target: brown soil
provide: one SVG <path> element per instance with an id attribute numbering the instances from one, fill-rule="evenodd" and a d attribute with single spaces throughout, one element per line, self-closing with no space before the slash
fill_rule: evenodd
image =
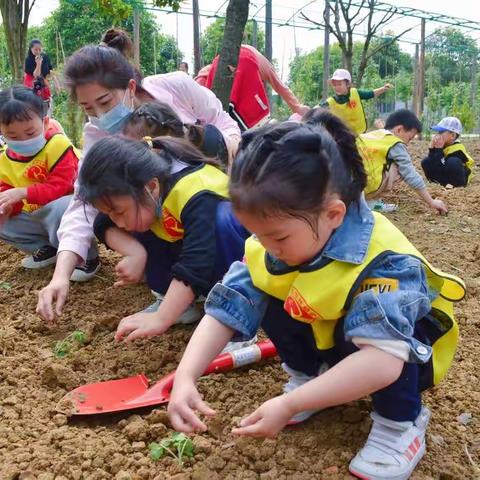
<path id="1" fill-rule="evenodd" d="M 148 442 L 159 441 L 172 433 L 164 408 L 70 420 L 55 411 L 56 404 L 70 389 L 85 383 L 125 377 L 144 372 L 153 381 L 175 368 L 191 332 L 191 327 L 176 327 L 160 338 L 136 342 L 132 345 L 115 344 L 112 333 L 119 319 L 140 309 L 153 300 L 145 285 L 119 290 L 112 288 L 114 256 L 103 251 L 104 265 L 99 277 L 90 283 L 72 285 L 71 294 L 61 322 L 51 330 L 35 315 L 36 291 L 46 283 L 51 272 L 24 271 L 20 265 L 21 254 L 0 244 L 0 476 L 1 480 L 158 479 L 194 480 L 237 479 L 348 479 L 347 464 L 368 435 L 370 402 L 364 400 L 320 413 L 304 425 L 285 429 L 277 440 L 234 439 L 229 433 L 231 426 L 241 417 L 280 391 L 284 377 L 277 361 L 201 380 L 201 389 L 207 400 L 219 412 L 208 433 L 194 436 L 196 454 L 182 469 L 169 457 L 154 463 L 149 457 Z M 440 217 L 425 208 L 412 192 L 405 187 L 385 200 L 400 202 L 400 210 L 390 216 L 429 259 L 444 270 L 462 276 L 468 285 L 468 295 L 456 310 L 462 337 L 455 363 L 444 382 L 424 397 L 434 412 L 429 429 L 427 453 L 412 477 L 416 480 L 480 479 L 480 439 L 479 336 L 480 252 L 479 228 L 480 174 L 467 189 L 446 190 L 440 187 L 430 187 L 433 192 L 447 201 L 451 209 L 448 217 Z M 85 330 L 89 342 L 61 359 L 54 358 L 52 350 L 54 343 L 76 329 Z M 417 158 L 426 150 L 426 144 L 418 142 L 411 147 Z M 480 143 L 468 145 L 476 159 L 480 161 Z M 465 425 L 456 419 L 463 413 L 471 413 L 472 419 Z"/>

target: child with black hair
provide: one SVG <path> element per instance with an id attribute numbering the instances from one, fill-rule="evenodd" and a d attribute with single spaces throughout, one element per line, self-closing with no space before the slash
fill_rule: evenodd
<path id="1" fill-rule="evenodd" d="M 63 214 L 68 205 L 77 173 L 79 153 L 65 135 L 60 125 L 45 115 L 45 108 L 42 100 L 29 89 L 22 86 L 16 86 L 0 91 L 0 132 L 5 137 L 6 148 L 0 155 L 0 239 L 32 255 L 23 259 L 22 264 L 25 268 L 34 269 L 42 268 L 55 263 L 58 244 L 57 231 Z M 72 280 L 81 280 L 79 271 L 73 271 Z"/>
<path id="2" fill-rule="evenodd" d="M 423 179 L 414 166 L 407 147 L 416 135 L 422 131 L 422 125 L 414 113 L 406 109 L 402 109 L 394 112 L 386 119 L 385 128 L 358 135 L 357 144 L 364 161 L 365 169 L 368 177 L 365 194 L 371 208 L 377 210 L 387 212 L 397 209 L 396 205 L 383 203 L 379 198 L 383 193 L 393 189 L 395 183 L 403 179 L 427 205 L 441 214 L 445 214 L 449 211 L 443 201 L 439 199 L 433 199 L 427 189 Z"/>
<path id="3" fill-rule="evenodd" d="M 368 208 L 363 197 L 367 177 L 351 131 L 337 118 L 327 112 L 316 118 L 319 125 L 291 123 L 260 128 L 244 140 L 233 166 L 229 191 L 234 211 L 244 226 L 254 234 L 245 244 L 245 262 L 234 262 L 221 282 L 212 289 L 205 304 L 206 314 L 193 334 L 177 370 L 168 410 L 173 428 L 183 432 L 204 431 L 208 428 L 196 412 L 209 416 L 215 413 L 201 398 L 194 384 L 210 362 L 229 340 L 251 338 L 261 325 L 275 345 L 289 378 L 284 387 L 284 394 L 267 401 L 233 428 L 233 434 L 273 438 L 288 424 L 301 422 L 318 410 L 347 403 L 371 394 L 373 402 L 373 426 L 366 444 L 350 463 L 350 472 L 359 477 L 377 480 L 406 480 L 425 453 L 425 434 L 430 415 L 429 409 L 422 405 L 421 392 L 442 380 L 451 362 L 457 345 L 458 327 L 453 317 L 452 304 L 465 296 L 462 280 L 437 271 L 389 220 Z"/>
<path id="4" fill-rule="evenodd" d="M 445 117 L 437 124 L 430 128 L 437 133 L 432 138 L 428 155 L 421 163 L 425 175 L 429 181 L 438 183 L 444 186 L 451 185 L 454 187 L 466 187 L 473 177 L 473 172 L 474 160 L 468 152 L 463 144 L 458 140 L 462 132 L 462 125 L 459 119 L 455 117 Z"/>
<path id="5" fill-rule="evenodd" d="M 123 134 L 129 138 L 140 139 L 147 137 L 171 136 L 181 138 L 185 138 L 202 151 L 205 156 L 217 158 L 225 169 L 228 165 L 228 151 L 222 134 L 218 128 L 211 124 L 199 125 L 189 124 L 183 123 L 170 106 L 165 103 L 157 102 L 149 102 L 141 105 L 132 112 L 123 129 Z"/>
<path id="6" fill-rule="evenodd" d="M 162 334 L 174 323 L 191 323 L 199 320 L 202 314 L 192 303 L 199 297 L 206 296 L 211 288 L 224 274 L 233 262 L 243 257 L 245 240 L 249 234 L 234 217 L 228 197 L 228 176 L 186 140 L 169 137 L 160 137 L 146 142 L 129 140 L 122 137 L 103 138 L 91 148 L 84 159 L 79 176 L 79 199 L 91 204 L 101 212 L 95 220 L 94 228 L 97 238 L 124 257 L 115 268 L 118 280 L 115 285 L 121 286 L 142 281 L 144 277 L 157 298 L 156 302 L 145 310 L 123 319 L 117 329 L 116 340 L 128 340 Z"/>

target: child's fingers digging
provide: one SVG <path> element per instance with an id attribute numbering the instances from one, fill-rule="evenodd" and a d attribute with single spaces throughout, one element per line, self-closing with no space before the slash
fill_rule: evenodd
<path id="1" fill-rule="evenodd" d="M 207 416 L 214 416 L 217 412 L 211 408 L 207 403 L 200 398 L 199 398 L 194 401 L 194 408 L 200 412 L 201 413 Z"/>
<path id="2" fill-rule="evenodd" d="M 186 404 L 178 405 L 170 412 L 172 424 L 176 430 L 184 431 L 185 433 L 189 433 L 195 431 L 203 432 L 207 430 L 207 426 L 201 421 L 192 409 Z"/>

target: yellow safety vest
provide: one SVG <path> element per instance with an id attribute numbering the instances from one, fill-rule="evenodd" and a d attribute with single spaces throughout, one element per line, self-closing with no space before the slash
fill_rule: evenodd
<path id="1" fill-rule="evenodd" d="M 367 128 L 367 123 L 362 103 L 357 89 L 352 87 L 350 90 L 350 94 L 349 101 L 344 104 L 341 104 L 336 101 L 334 97 L 328 97 L 327 102 L 331 112 L 341 118 L 357 135 L 366 132 Z"/>
<path id="2" fill-rule="evenodd" d="M 186 204 L 197 194 L 204 191 L 212 192 L 222 198 L 228 198 L 228 179 L 227 175 L 212 165 L 205 164 L 201 167 L 182 177 L 172 188 L 165 199 L 162 205 L 162 215 L 160 219 L 156 220 L 151 229 L 157 237 L 172 243 L 183 239 L 184 235 L 184 230 L 181 219 L 182 212 Z"/>
<path id="3" fill-rule="evenodd" d="M 337 322 L 344 317 L 354 297 L 366 289 L 375 289 L 377 293 L 398 289 L 398 280 L 391 278 L 368 278 L 369 267 L 375 260 L 388 253 L 394 253 L 410 255 L 421 260 L 425 269 L 429 287 L 439 292 L 439 296 L 433 301 L 431 314 L 438 323 L 439 337 L 433 345 L 432 359 L 434 370 L 433 380 L 436 385 L 446 373 L 453 359 L 458 339 L 458 326 L 453 315 L 453 303 L 461 300 L 465 294 L 465 287 L 461 279 L 436 270 L 395 226 L 387 219 L 374 211 L 375 223 L 367 253 L 363 263 L 359 265 L 335 260 L 314 271 L 302 271 L 296 270 L 283 274 L 274 274 L 269 271 L 266 264 L 266 251 L 255 237 L 250 237 L 246 243 L 246 262 L 254 285 L 269 295 L 283 301 L 285 310 L 293 319 L 311 324 L 313 334 L 318 350 L 327 350 L 334 346 L 334 333 Z"/>
<path id="4" fill-rule="evenodd" d="M 469 183 L 473 177 L 473 171 L 474 161 L 467 151 L 464 145 L 460 143 L 453 143 L 453 144 L 444 148 L 443 150 L 444 158 L 458 151 L 460 151 L 466 156 L 467 160 L 465 166 L 469 171 L 468 177 L 466 182 Z"/>
<path id="5" fill-rule="evenodd" d="M 363 159 L 365 168 L 367 175 L 367 185 L 364 191 L 366 195 L 376 192 L 382 184 L 384 173 L 390 169 L 391 162 L 388 158 L 389 152 L 392 147 L 399 143 L 403 143 L 402 140 L 394 135 L 389 130 L 380 129 L 360 135 L 357 139 L 357 147 Z"/>
<path id="6" fill-rule="evenodd" d="M 27 188 L 32 185 L 45 182 L 52 170 L 70 148 L 72 148 L 79 159 L 81 157 L 79 152 L 65 135 L 59 133 L 54 135 L 48 140 L 43 149 L 28 161 L 20 160 L 10 157 L 8 148 L 1 154 L 0 161 L 0 180 L 16 188 Z M 22 211 L 31 212 L 40 208 L 42 205 L 30 204 L 24 198 Z"/>

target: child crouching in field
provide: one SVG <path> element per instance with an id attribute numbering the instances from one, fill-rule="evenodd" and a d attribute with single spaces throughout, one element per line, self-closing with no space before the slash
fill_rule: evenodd
<path id="1" fill-rule="evenodd" d="M 414 113 L 405 109 L 394 111 L 387 119 L 385 125 L 385 129 L 381 129 L 359 135 L 357 142 L 358 149 L 364 160 L 364 164 L 367 175 L 367 184 L 364 192 L 372 209 L 383 211 L 388 211 L 397 208 L 391 204 L 385 204 L 379 199 L 382 194 L 393 189 L 396 182 L 402 180 L 431 208 L 441 214 L 447 213 L 448 209 L 442 200 L 432 198 L 426 187 L 425 182 L 414 166 L 407 147 L 416 135 L 422 131 L 422 125 Z"/>
<path id="2" fill-rule="evenodd" d="M 22 260 L 22 266 L 31 269 L 43 268 L 55 262 L 58 244 L 57 231 L 63 214 L 69 203 L 78 166 L 78 153 L 57 122 L 50 120 L 45 114 L 43 101 L 28 88 L 21 86 L 15 86 L 0 92 L 0 131 L 6 142 L 6 148 L 1 152 L 0 161 L 0 239 L 31 255 Z"/>
<path id="3" fill-rule="evenodd" d="M 245 240 L 249 235 L 232 213 L 228 195 L 228 178 L 213 161 L 209 160 L 186 140 L 168 137 L 160 137 L 146 142 L 130 140 L 120 137 L 109 137 L 101 140 L 92 147 L 84 158 L 79 177 L 79 197 L 92 205 L 101 212 L 95 220 L 94 230 L 100 240 L 124 257 L 116 266 L 117 286 L 143 281 L 145 275 L 147 283 L 158 300 L 146 309 L 123 319 L 118 326 L 116 340 L 127 340 L 163 334 L 174 323 L 192 323 L 199 320 L 203 314 L 192 303 L 201 296 L 206 296 L 215 283 L 220 280 L 231 264 L 243 257 Z"/>
<path id="4" fill-rule="evenodd" d="M 459 119 L 455 117 L 445 117 L 436 125 L 431 128 L 438 133 L 433 136 L 430 147 L 428 156 L 422 161 L 422 167 L 426 176 L 429 181 L 438 183 L 444 186 L 451 185 L 454 187 L 465 187 L 471 180 L 473 176 L 473 172 L 474 160 L 468 152 L 463 144 L 458 140 L 462 132 L 462 125 Z"/>
<path id="5" fill-rule="evenodd" d="M 406 480 L 425 452 L 425 434 L 430 415 L 429 409 L 422 405 L 421 392 L 442 380 L 452 360 L 457 342 L 458 328 L 452 314 L 452 303 L 465 295 L 463 283 L 434 269 L 398 229 L 382 215 L 369 209 L 363 197 L 367 177 L 352 134 L 340 120 L 325 112 L 316 126 L 292 123 L 261 128 L 244 139 L 232 169 L 230 193 L 234 211 L 244 226 L 255 235 L 246 241 L 245 261 L 234 263 L 221 282 L 210 292 L 205 305 L 206 314 L 193 334 L 178 368 L 168 410 L 174 429 L 186 432 L 207 430 L 207 425 L 196 416 L 215 414 L 202 400 L 194 384 L 209 363 L 230 339 L 250 339 L 261 325 L 277 349 L 289 378 L 283 394 L 266 402 L 233 429 L 234 434 L 273 438 L 288 424 L 301 422 L 317 411 L 372 395 L 373 426 L 365 445 L 350 463 L 350 471 L 361 478 Z"/>

